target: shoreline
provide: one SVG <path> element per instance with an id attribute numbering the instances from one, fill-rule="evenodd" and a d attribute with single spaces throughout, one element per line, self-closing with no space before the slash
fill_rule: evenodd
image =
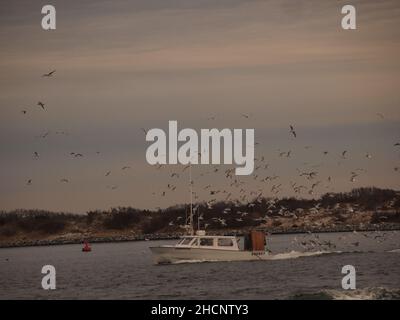
<path id="1" fill-rule="evenodd" d="M 81 244 L 85 240 L 91 243 L 112 243 L 123 242 L 146 241 L 175 240 L 186 234 L 181 232 L 177 232 L 175 233 L 159 233 L 153 234 L 131 235 L 99 236 L 87 236 L 81 235 L 76 237 L 66 238 L 61 237 L 54 239 L 24 240 L 20 240 L 0 243 L 0 249 L 5 248 L 33 247 L 62 245 L 75 244 Z M 380 225 L 354 226 L 345 226 L 334 228 L 314 228 L 302 229 L 298 228 L 282 229 L 277 228 L 273 230 L 266 228 L 259 227 L 253 229 L 262 230 L 272 235 L 297 234 L 316 233 L 357 232 L 372 232 L 376 231 L 380 232 L 389 231 L 400 231 L 400 224 L 378 224 Z M 207 233 L 211 235 L 227 235 L 242 236 L 251 229 L 243 229 L 241 230 L 217 230 Z"/>

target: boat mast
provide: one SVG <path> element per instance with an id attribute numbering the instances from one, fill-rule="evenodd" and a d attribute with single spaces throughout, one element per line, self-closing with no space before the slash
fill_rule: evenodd
<path id="1" fill-rule="evenodd" d="M 190 226 L 190 234 L 193 235 L 194 235 L 193 217 L 193 203 L 192 198 L 193 194 L 192 189 L 192 167 L 191 162 L 190 160 L 189 167 L 189 176 L 190 182 L 189 180 L 190 186 L 190 222 L 189 220 Z"/>

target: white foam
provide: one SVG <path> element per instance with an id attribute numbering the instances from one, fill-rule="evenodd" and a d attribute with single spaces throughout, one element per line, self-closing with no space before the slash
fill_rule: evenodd
<path id="1" fill-rule="evenodd" d="M 218 262 L 219 260 L 202 259 L 196 259 L 198 260 L 192 259 L 194 260 L 178 260 L 171 263 L 172 264 L 178 264 L 195 263 L 212 262 Z M 220 262 L 222 262 L 221 260 Z"/>
<path id="2" fill-rule="evenodd" d="M 270 254 L 265 256 L 264 255 L 262 259 L 258 260 L 248 260 L 249 261 L 256 261 L 275 260 L 296 259 L 296 258 L 305 257 L 315 256 L 327 254 L 337 253 L 341 253 L 341 251 L 314 251 L 304 252 L 296 251 L 292 251 L 290 252 L 281 253 L 275 254 Z M 222 260 L 200 259 L 194 259 L 192 260 L 178 260 L 171 263 L 174 264 L 197 263 L 210 262 L 224 262 L 237 261 L 235 260 Z M 245 260 L 238 260 L 242 262 L 247 260 Z"/>
<path id="3" fill-rule="evenodd" d="M 276 260 L 293 259 L 303 257 L 316 256 L 325 254 L 338 253 L 342 253 L 339 251 L 334 252 L 330 251 L 315 251 L 305 252 L 295 251 L 291 251 L 291 252 L 275 254 L 273 256 L 272 254 L 266 257 L 267 260 Z"/>
<path id="4" fill-rule="evenodd" d="M 374 287 L 372 288 L 368 288 L 353 290 L 341 290 L 343 291 L 335 290 L 326 290 L 325 292 L 329 295 L 336 300 L 371 300 L 394 299 L 399 299 L 400 295 L 400 289 L 391 289 L 380 287 Z"/>

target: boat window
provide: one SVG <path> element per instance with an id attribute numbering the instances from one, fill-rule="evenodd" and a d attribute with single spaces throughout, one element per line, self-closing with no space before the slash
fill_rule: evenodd
<path id="1" fill-rule="evenodd" d="M 228 238 L 219 238 L 218 241 L 218 246 L 233 246 L 233 242 L 232 239 Z"/>
<path id="2" fill-rule="evenodd" d="M 213 246 L 213 238 L 200 238 L 200 246 Z"/>
<path id="3" fill-rule="evenodd" d="M 191 243 L 192 238 L 185 238 L 179 243 L 182 245 L 189 245 L 190 241 Z"/>

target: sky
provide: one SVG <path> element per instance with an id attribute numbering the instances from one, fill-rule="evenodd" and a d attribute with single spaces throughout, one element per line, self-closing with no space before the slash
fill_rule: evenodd
<path id="1" fill-rule="evenodd" d="M 265 197 L 272 196 L 272 186 L 281 184 L 279 197 L 295 195 L 291 183 L 308 186 L 320 180 L 313 194 L 301 193 L 299 197 L 317 197 L 326 192 L 340 192 L 363 186 L 372 186 L 399 189 L 400 165 L 400 148 L 393 145 L 400 141 L 400 59 L 400 4 L 397 0 L 331 1 L 325 0 L 295 1 L 185 0 L 101 1 L 50 1 L 57 11 L 57 30 L 45 31 L 41 28 L 41 9 L 48 1 L 18 1 L 5 0 L 0 3 L 0 210 L 23 208 L 74 212 L 79 213 L 118 206 L 145 208 L 165 207 L 189 201 L 188 174 L 180 164 L 157 169 L 146 162 L 145 153 L 149 145 L 141 128 L 162 128 L 167 131 L 169 120 L 177 120 L 179 128 L 230 128 L 255 129 L 256 151 L 256 167 L 262 156 L 269 169 L 258 170 L 251 176 L 238 178 L 250 200 L 252 192 L 261 191 Z M 223 172 L 231 166 L 193 166 L 195 200 L 225 199 L 230 192 L 236 200 L 239 188 L 231 187 Z M 341 29 L 341 7 L 346 4 L 353 4 L 357 11 L 357 30 Z M 318 177 L 313 182 L 299 176 L 299 171 L 318 171 Z M 261 177 L 280 176 L 275 182 L 260 182 Z M 41 75 L 54 69 L 56 73 L 49 79 Z M 290 150 L 290 157 L 280 157 L 278 153 Z M 295 126 L 297 137 L 291 135 L 289 125 Z M 359 174 L 354 182 L 349 181 L 354 170 Z M 45 111 L 36 105 L 39 100 L 45 103 Z M 226 190 L 211 196 L 210 189 Z M 73 157 L 70 152 L 81 153 L 83 157 Z M 174 172 L 181 174 L 179 179 L 170 175 Z M 177 187 L 174 191 L 168 189 L 168 184 Z M 340 157 L 347 149 L 346 160 Z"/>

